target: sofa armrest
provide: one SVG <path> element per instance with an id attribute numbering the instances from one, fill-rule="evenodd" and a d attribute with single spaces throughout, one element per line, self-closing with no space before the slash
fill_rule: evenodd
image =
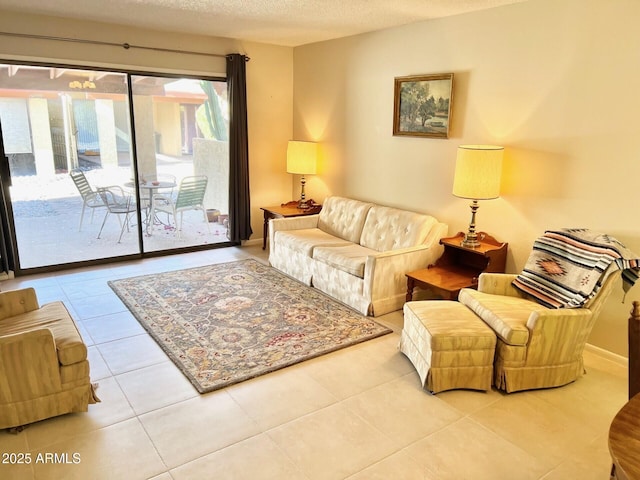
<path id="1" fill-rule="evenodd" d="M 8 318 L 35 310 L 39 309 L 39 304 L 36 296 L 35 289 L 30 287 L 22 289 L 0 292 L 0 320 Z"/>
<path id="2" fill-rule="evenodd" d="M 268 232 L 270 245 L 274 246 L 274 239 L 276 231 L 285 231 L 307 229 L 317 228 L 319 216 L 317 213 L 313 215 L 309 215 L 297 217 L 279 218 L 274 218 L 269 220 L 269 227 Z"/>
<path id="3" fill-rule="evenodd" d="M 516 274 L 494 273 L 482 273 L 479 277 L 477 290 L 484 293 L 498 295 L 514 297 L 527 298 L 528 296 L 513 286 L 512 283 L 517 276 Z"/>
<path id="4" fill-rule="evenodd" d="M 0 404 L 5 404 L 38 398 L 58 392 L 62 390 L 59 366 L 53 335 L 49 329 L 44 328 L 0 337 L 0 400 Z"/>
<path id="5" fill-rule="evenodd" d="M 527 323 L 530 334 L 527 351 L 527 365 L 542 365 L 568 363 L 575 360 L 581 355 L 592 328 L 593 311 L 584 308 L 576 309 L 550 309 L 531 313 Z"/>
<path id="6" fill-rule="evenodd" d="M 439 245 L 428 246 L 424 245 L 382 252 L 368 256 L 365 264 L 364 281 L 365 295 L 371 298 L 382 298 L 406 292 L 406 273 L 422 268 L 433 263 L 442 255 L 443 247 Z"/>

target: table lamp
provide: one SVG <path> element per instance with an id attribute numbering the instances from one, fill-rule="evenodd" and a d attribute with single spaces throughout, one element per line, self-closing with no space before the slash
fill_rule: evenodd
<path id="1" fill-rule="evenodd" d="M 316 174 L 317 144 L 313 142 L 297 141 L 289 141 L 287 151 L 287 173 L 296 174 L 301 174 L 301 196 L 298 204 L 298 208 L 305 209 L 309 207 L 305 197 L 305 174 Z"/>
<path id="2" fill-rule="evenodd" d="M 458 197 L 473 200 L 470 206 L 472 213 L 468 231 L 461 243 L 462 247 L 475 248 L 480 246 L 475 228 L 475 221 L 476 213 L 479 207 L 478 200 L 494 199 L 499 197 L 502 162 L 504 148 L 500 146 L 484 145 L 465 145 L 458 146 L 453 188 L 453 194 Z"/>

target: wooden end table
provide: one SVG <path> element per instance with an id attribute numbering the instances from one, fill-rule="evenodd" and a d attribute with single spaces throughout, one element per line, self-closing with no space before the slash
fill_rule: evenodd
<path id="1" fill-rule="evenodd" d="M 461 232 L 455 236 L 441 239 L 440 242 L 444 247 L 443 255 L 433 264 L 424 269 L 417 270 L 406 274 L 407 280 L 407 287 L 406 302 L 412 301 L 414 288 L 418 287 L 431 290 L 440 295 L 447 300 L 457 300 L 459 292 L 462 288 L 476 288 L 479 275 L 484 272 L 503 273 L 505 269 L 508 244 L 499 242 L 491 236 L 483 232 L 477 234 L 481 245 L 476 248 L 463 247 L 461 243 L 464 238 L 465 234 Z"/>
<path id="2" fill-rule="evenodd" d="M 620 480 L 630 480 L 640 478 L 640 459 L 638 456 L 638 448 L 640 448 L 639 418 L 640 414 L 640 394 L 637 394 L 625 404 L 617 414 L 611 424 L 608 437 L 609 449 L 613 460 L 613 464 L 611 474 L 611 479 Z"/>
<path id="3" fill-rule="evenodd" d="M 264 213 L 263 238 L 263 244 L 262 249 L 265 250 L 266 248 L 268 232 L 268 224 L 270 219 L 275 218 L 283 218 L 305 216 L 319 213 L 322 207 L 321 205 L 316 204 L 311 201 L 312 205 L 309 209 L 301 209 L 297 207 L 298 201 L 294 201 L 283 204 L 279 206 L 261 207 Z"/>

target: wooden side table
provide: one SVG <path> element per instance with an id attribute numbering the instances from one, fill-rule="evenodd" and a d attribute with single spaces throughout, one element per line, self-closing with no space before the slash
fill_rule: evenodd
<path id="1" fill-rule="evenodd" d="M 640 424 L 640 301 L 634 301 L 630 316 L 628 320 L 628 338 L 629 360 L 628 376 L 629 390 L 629 400 L 616 415 L 610 426 L 608 441 L 613 462 L 610 476 L 611 480 L 623 480 L 640 479 Z"/>
<path id="2" fill-rule="evenodd" d="M 608 438 L 609 448 L 613 461 L 613 465 L 611 473 L 611 479 L 620 480 L 630 480 L 640 478 L 640 459 L 638 455 L 638 450 L 640 447 L 640 393 L 626 403 L 616 415 L 611 424 Z"/>
<path id="3" fill-rule="evenodd" d="M 261 207 L 264 213 L 263 240 L 263 245 L 262 249 L 265 250 L 266 248 L 268 232 L 268 224 L 270 219 L 275 218 L 283 218 L 305 216 L 319 213 L 322 207 L 321 205 L 313 204 L 311 208 L 305 209 L 301 209 L 297 207 L 297 202 L 288 202 L 290 203 L 282 204 L 279 206 Z"/>
<path id="4" fill-rule="evenodd" d="M 447 300 L 457 300 L 459 291 L 463 288 L 476 288 L 479 275 L 484 272 L 503 273 L 505 269 L 508 244 L 499 242 L 491 236 L 483 232 L 477 234 L 481 245 L 476 248 L 469 248 L 460 246 L 465 234 L 461 232 L 455 236 L 441 239 L 440 242 L 444 247 L 443 255 L 437 260 L 435 264 L 419 270 L 407 273 L 407 287 L 406 302 L 412 301 L 414 287 L 419 287 L 432 290 Z"/>

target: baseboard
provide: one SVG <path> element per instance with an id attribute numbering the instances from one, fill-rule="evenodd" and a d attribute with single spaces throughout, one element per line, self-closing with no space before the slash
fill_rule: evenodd
<path id="1" fill-rule="evenodd" d="M 14 272 L 13 271 L 9 271 L 7 272 L 0 272 L 0 281 L 7 280 L 15 278 Z"/>
<path id="2" fill-rule="evenodd" d="M 247 246 L 262 245 L 263 241 L 263 239 L 261 238 L 256 238 L 258 239 L 253 239 L 242 241 L 242 246 Z"/>
<path id="3" fill-rule="evenodd" d="M 628 367 L 628 358 L 593 345 L 587 343 L 585 346 L 585 350 L 589 351 L 589 352 L 604 358 L 622 366 Z"/>

